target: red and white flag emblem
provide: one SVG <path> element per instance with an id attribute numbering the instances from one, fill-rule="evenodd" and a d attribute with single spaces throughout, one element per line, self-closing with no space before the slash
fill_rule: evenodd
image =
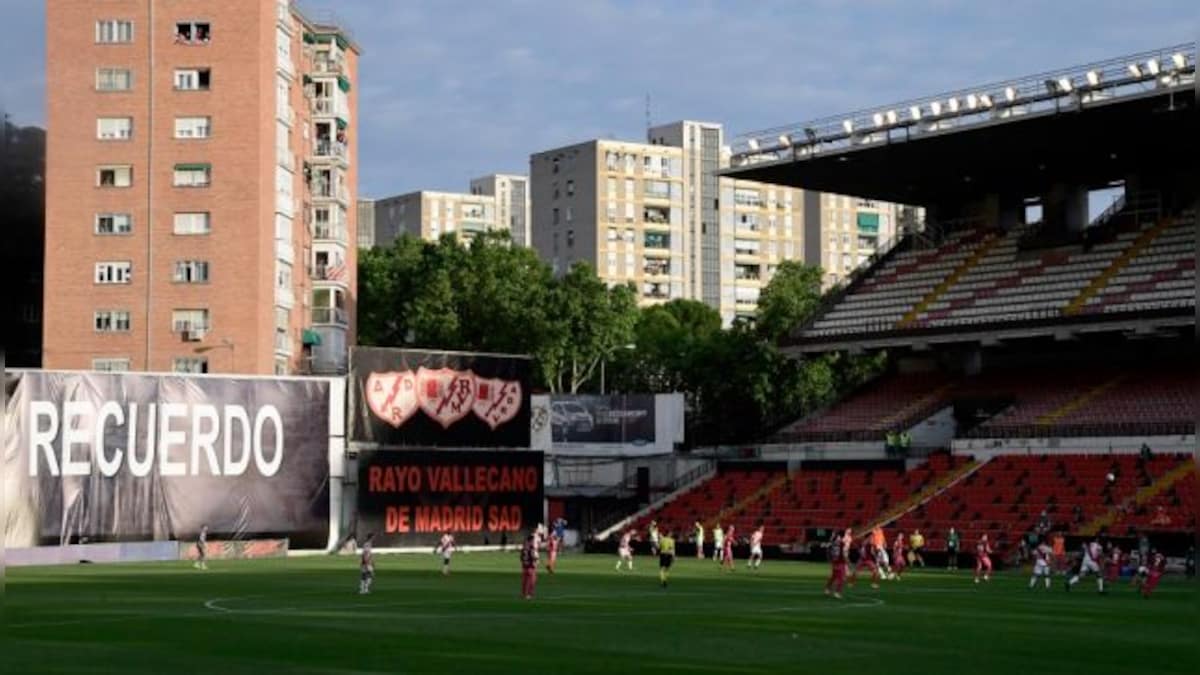
<path id="1" fill-rule="evenodd" d="M 366 400 L 371 411 L 380 419 L 396 428 L 401 426 L 418 410 L 418 400 L 416 386 L 416 378 L 410 370 L 401 372 L 370 373 L 366 382 Z"/>
<path id="2" fill-rule="evenodd" d="M 493 429 L 513 419 L 521 408 L 522 394 L 520 382 L 484 378 L 475 376 L 475 399 L 473 405 L 473 409 L 476 415 Z"/>
<path id="3" fill-rule="evenodd" d="M 441 424 L 444 428 L 448 428 L 471 412 L 475 394 L 475 379 L 472 371 L 457 371 L 448 368 L 432 369 L 419 367 L 416 376 L 417 398 L 419 406 L 427 415 Z"/>

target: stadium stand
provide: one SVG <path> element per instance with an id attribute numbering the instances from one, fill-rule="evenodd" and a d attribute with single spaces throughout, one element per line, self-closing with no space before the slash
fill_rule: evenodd
<path id="1" fill-rule="evenodd" d="M 888 430 L 910 427 L 931 414 L 944 404 L 954 380 L 940 373 L 923 373 L 907 375 L 887 375 L 827 410 L 783 428 L 777 435 L 780 440 L 833 441 L 875 440 L 882 438 Z"/>

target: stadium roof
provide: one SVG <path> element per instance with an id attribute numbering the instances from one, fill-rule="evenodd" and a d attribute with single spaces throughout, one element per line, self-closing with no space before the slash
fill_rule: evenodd
<path id="1" fill-rule="evenodd" d="M 744 134 L 733 141 L 733 167 L 722 172 L 726 176 L 923 206 L 997 192 L 1035 197 L 1055 181 L 1100 187 L 1131 174 L 1192 165 L 1198 149 L 1195 121 L 1195 46 L 1180 45 L 839 116 Z"/>

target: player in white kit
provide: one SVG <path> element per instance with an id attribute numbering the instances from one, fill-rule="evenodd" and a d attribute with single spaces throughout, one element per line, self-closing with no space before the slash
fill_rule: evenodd
<path id="1" fill-rule="evenodd" d="M 752 532 L 750 540 L 750 556 L 747 565 L 747 567 L 757 570 L 760 566 L 763 558 L 762 542 L 763 536 L 763 528 L 761 525 Z"/>
<path id="2" fill-rule="evenodd" d="M 723 562 L 722 561 L 725 535 L 721 526 L 718 522 L 713 529 L 714 551 L 713 560 L 719 563 Z"/>
<path id="3" fill-rule="evenodd" d="M 360 562 L 360 587 L 359 594 L 368 594 L 374 578 L 373 555 L 373 533 L 369 533 L 364 542 L 361 553 Z"/>
<path id="4" fill-rule="evenodd" d="M 1045 542 L 1041 542 L 1033 551 L 1034 563 L 1033 573 L 1030 580 L 1029 585 L 1030 590 L 1034 588 L 1039 577 L 1044 580 L 1044 585 L 1048 591 L 1051 587 L 1051 563 L 1053 556 L 1053 551 Z"/>
<path id="5" fill-rule="evenodd" d="M 1098 541 L 1094 540 L 1084 545 L 1081 565 L 1078 573 L 1070 579 L 1066 587 L 1068 591 L 1085 576 L 1092 574 L 1096 576 L 1099 593 L 1105 594 L 1104 577 L 1101 571 L 1100 562 L 1103 557 L 1103 549 Z"/>
<path id="6" fill-rule="evenodd" d="M 197 554 L 197 560 L 193 566 L 198 569 L 207 569 L 207 542 L 208 528 L 206 524 L 201 527 L 196 544 Z"/>
<path id="7" fill-rule="evenodd" d="M 456 550 L 456 544 L 453 535 L 447 532 L 443 534 L 438 545 L 435 550 L 435 553 L 440 553 L 442 557 L 442 575 L 449 575 L 450 571 L 450 565 L 452 553 Z"/>
<path id="8" fill-rule="evenodd" d="M 634 534 L 634 530 L 627 530 L 621 537 L 619 544 L 618 553 L 619 557 L 615 569 L 619 572 L 622 562 L 627 563 L 627 569 L 632 571 L 633 567 L 633 562 L 632 541 Z"/>

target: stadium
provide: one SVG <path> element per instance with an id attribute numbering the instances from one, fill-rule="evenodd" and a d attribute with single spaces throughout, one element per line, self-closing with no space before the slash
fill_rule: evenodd
<path id="1" fill-rule="evenodd" d="M 887 371 L 827 408 L 770 431 L 754 446 L 672 452 L 685 410 L 667 395 L 638 401 L 652 421 L 646 453 L 665 444 L 676 481 L 665 494 L 649 495 L 649 460 L 629 459 L 611 468 L 616 485 L 635 475 L 637 497 L 619 499 L 587 489 L 605 469 L 582 460 L 610 408 L 556 407 L 553 397 L 531 395 L 530 360 L 525 356 L 356 348 L 347 378 L 237 377 L 25 371 L 5 376 L 6 653 L 12 672 L 313 672 L 718 671 L 885 668 L 899 672 L 1193 672 L 1195 665 L 1196 418 L 1200 403 L 1196 341 L 1197 155 L 1194 45 L 1180 45 L 741 136 L 729 176 L 919 206 L 925 220 L 881 249 L 784 340 L 791 355 L 887 352 Z M 830 558 L 873 578 L 831 588 Z M 529 562 L 541 572 L 534 592 L 518 585 Z M 660 576 L 658 553 L 676 550 L 670 576 Z M 546 571 L 550 542 L 569 549 Z M 762 548 L 762 567 L 746 566 L 754 548 Z"/>

